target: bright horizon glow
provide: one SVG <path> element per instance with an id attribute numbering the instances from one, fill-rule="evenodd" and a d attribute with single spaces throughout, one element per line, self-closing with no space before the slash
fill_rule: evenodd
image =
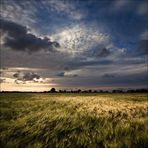
<path id="1" fill-rule="evenodd" d="M 120 89 L 124 90 L 133 89 L 138 89 L 147 88 L 144 86 L 140 86 L 136 87 L 138 86 L 132 87 L 134 86 L 129 87 L 131 86 L 126 87 L 126 86 L 122 88 L 118 86 L 112 86 L 114 87 L 106 86 L 93 88 L 89 88 L 83 87 L 79 88 L 73 87 L 75 88 L 66 88 L 53 83 L 54 84 L 31 84 L 30 86 L 30 83 L 26 84 L 20 84 L 6 83 L 2 83 L 0 89 L 1 87 L 0 92 L 5 91 L 14 92 L 12 91 L 25 92 L 41 92 L 48 91 L 52 88 L 55 88 L 57 90 L 65 90 L 69 91 L 72 90 L 76 90 L 80 89 L 85 91 L 86 90 L 99 90 L 97 91 L 102 90 L 106 90 L 110 91 L 114 89 Z"/>

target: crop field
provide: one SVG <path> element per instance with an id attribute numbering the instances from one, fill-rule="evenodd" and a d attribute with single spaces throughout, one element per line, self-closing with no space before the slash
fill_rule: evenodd
<path id="1" fill-rule="evenodd" d="M 74 94 L 30 93 L 0 93 L 0 139 L 1 140 L 0 145 L 1 148 L 67 148 L 144 148 L 148 147 L 148 94 L 144 93 L 130 93 L 109 94 L 105 93 L 99 94 Z"/>

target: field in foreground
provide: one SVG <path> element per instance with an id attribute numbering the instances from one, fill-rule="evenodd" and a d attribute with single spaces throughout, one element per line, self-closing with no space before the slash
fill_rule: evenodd
<path id="1" fill-rule="evenodd" d="M 115 148 L 129 148 L 139 148 L 148 147 L 148 101 L 147 94 L 142 93 L 134 94 L 59 94 L 37 93 L 0 93 L 0 107 L 1 111 L 0 116 L 0 137 L 1 141 L 0 146 L 2 148 L 20 147 L 35 148 L 96 148 L 110 147 Z"/>

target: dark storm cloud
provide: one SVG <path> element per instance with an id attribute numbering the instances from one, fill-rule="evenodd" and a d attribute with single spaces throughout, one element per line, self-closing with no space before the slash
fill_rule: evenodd
<path id="1" fill-rule="evenodd" d="M 19 81 L 25 81 L 23 82 L 28 81 L 34 81 L 34 79 L 38 79 L 41 77 L 39 75 L 32 72 L 25 72 L 27 73 L 22 72 L 18 72 L 14 74 L 13 77 L 17 79 L 15 81 L 16 83 L 19 79 Z"/>
<path id="2" fill-rule="evenodd" d="M 28 80 L 33 80 L 34 78 L 39 79 L 40 77 L 40 76 L 34 73 L 30 72 L 31 73 L 25 73 L 25 76 L 24 74 L 23 79 L 27 81 Z"/>
<path id="3" fill-rule="evenodd" d="M 30 52 L 34 52 L 42 49 L 46 49 L 50 51 L 53 51 L 54 48 L 56 48 L 60 47 L 59 43 L 55 42 L 52 42 L 47 38 L 46 37 L 42 39 L 30 33 L 28 33 L 29 29 L 26 28 L 26 27 L 13 22 L 4 20 L 5 19 L 0 19 L 0 29 L 2 33 L 7 34 L 4 40 L 4 46 L 8 47 L 12 49 L 20 51 L 24 51 L 26 50 Z"/>

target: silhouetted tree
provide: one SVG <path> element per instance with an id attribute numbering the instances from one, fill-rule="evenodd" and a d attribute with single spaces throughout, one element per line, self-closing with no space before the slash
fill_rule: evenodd
<path id="1" fill-rule="evenodd" d="M 98 91 L 96 90 L 92 91 L 95 93 L 98 93 Z"/>
<path id="2" fill-rule="evenodd" d="M 105 93 L 109 93 L 109 91 L 105 90 L 106 91 L 102 91 Z"/>
<path id="3" fill-rule="evenodd" d="M 147 92 L 148 92 L 148 89 L 136 89 L 135 92 L 141 92 L 139 93 L 144 92 L 142 93 Z"/>
<path id="4" fill-rule="evenodd" d="M 113 90 L 112 93 L 123 93 L 123 90 Z"/>
<path id="5" fill-rule="evenodd" d="M 89 93 L 92 93 L 92 90 L 88 90 Z"/>
<path id="6" fill-rule="evenodd" d="M 51 88 L 50 92 L 54 93 L 55 91 L 56 93 L 56 89 L 55 88 Z"/>
<path id="7" fill-rule="evenodd" d="M 139 89 L 133 90 L 134 89 L 130 90 L 127 90 L 127 93 L 144 93 L 148 92 L 148 89 Z"/>
<path id="8" fill-rule="evenodd" d="M 81 89 L 78 89 L 77 92 L 80 93 L 81 91 Z"/>
<path id="9" fill-rule="evenodd" d="M 135 93 L 135 90 L 127 90 L 127 93 Z"/>

